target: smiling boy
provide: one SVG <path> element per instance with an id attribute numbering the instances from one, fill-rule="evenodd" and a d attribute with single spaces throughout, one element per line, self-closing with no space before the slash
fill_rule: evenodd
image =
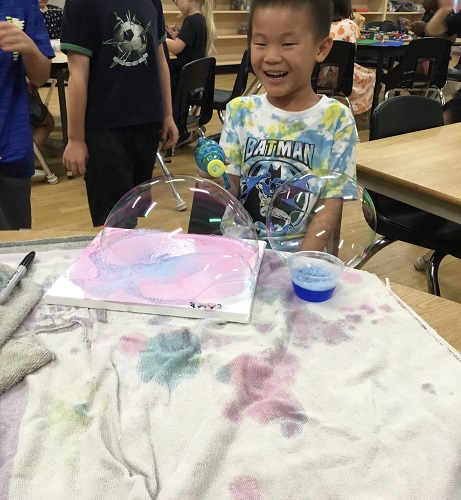
<path id="1" fill-rule="evenodd" d="M 256 95 L 237 98 L 228 104 L 225 121 L 220 141 L 230 162 L 227 170 L 232 184 L 231 192 L 240 199 L 252 217 L 260 237 L 264 237 L 266 216 L 268 205 L 275 191 L 284 181 L 300 173 L 323 175 L 330 171 L 343 172 L 355 178 L 355 153 L 356 135 L 354 119 L 349 109 L 337 101 L 317 94 L 312 90 L 311 77 L 315 63 L 323 61 L 330 51 L 332 40 L 329 36 L 332 13 L 331 3 L 324 0 L 252 0 L 248 35 L 253 69 L 266 91 L 266 95 Z M 323 250 L 336 224 L 341 208 L 341 197 L 324 199 L 325 208 L 321 217 L 317 218 L 316 227 L 331 228 L 309 242 L 307 233 L 301 249 Z"/>

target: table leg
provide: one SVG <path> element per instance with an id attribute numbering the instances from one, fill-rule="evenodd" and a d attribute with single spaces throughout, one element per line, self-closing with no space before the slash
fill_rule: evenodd
<path id="1" fill-rule="evenodd" d="M 64 77 L 62 68 L 56 68 L 56 76 L 58 92 L 61 120 L 62 128 L 62 132 L 64 147 L 68 141 L 68 133 L 67 114 L 66 99 L 65 92 Z"/>
<path id="2" fill-rule="evenodd" d="M 372 106 L 370 112 L 370 117 L 379 102 L 379 96 L 380 92 L 383 73 L 384 55 L 384 50 L 378 50 L 377 58 L 376 73 L 376 78 L 373 99 Z"/>
<path id="3" fill-rule="evenodd" d="M 65 89 L 63 69 L 58 67 L 56 70 L 56 76 L 58 92 L 60 111 L 61 119 L 62 133 L 64 148 L 67 144 L 68 140 L 68 130 L 67 109 L 66 102 Z M 73 177 L 72 172 L 67 171 L 67 178 L 72 179 Z"/>

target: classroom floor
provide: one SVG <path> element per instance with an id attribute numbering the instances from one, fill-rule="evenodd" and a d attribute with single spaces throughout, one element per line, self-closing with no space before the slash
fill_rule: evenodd
<path id="1" fill-rule="evenodd" d="M 47 156 L 50 166 L 59 179 L 59 183 L 54 185 L 44 182 L 33 184 L 32 196 L 33 229 L 38 230 L 63 230 L 87 232 L 95 232 L 90 219 L 87 203 L 84 181 L 81 177 L 68 180 L 59 155 Z M 427 292 L 426 275 L 416 270 L 413 265 L 415 259 L 425 253 L 424 249 L 403 243 L 397 242 L 382 250 L 365 265 L 364 269 L 374 273 L 382 279 L 388 278 L 392 281 Z M 439 273 L 442 297 L 461 302 L 461 261 L 448 257 L 442 262 Z M 193 144 L 177 149 L 173 161 L 168 166 L 171 175 L 192 174 L 195 167 L 193 156 Z M 56 121 L 56 126 L 52 136 L 59 139 L 61 132 L 57 91 L 55 90 L 52 95 L 50 103 L 50 110 Z M 232 87 L 235 75 L 216 75 L 216 87 L 227 89 Z M 368 141 L 368 121 L 362 118 L 357 118 L 357 125 L 360 141 Z M 207 135 L 221 131 L 221 124 L 216 113 L 207 127 Z M 154 175 L 160 175 L 160 170 L 157 165 L 154 170 Z M 451 97 L 451 91 L 447 85 L 446 92 L 447 97 Z M 48 89 L 40 90 L 44 99 Z"/>

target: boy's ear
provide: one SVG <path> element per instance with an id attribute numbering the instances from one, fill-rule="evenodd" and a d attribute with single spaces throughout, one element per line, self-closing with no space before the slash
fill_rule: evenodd
<path id="1" fill-rule="evenodd" d="M 319 41 L 319 42 L 317 46 L 317 50 L 316 59 L 317 62 L 323 62 L 329 53 L 333 44 L 333 40 L 334 39 L 329 36 Z"/>

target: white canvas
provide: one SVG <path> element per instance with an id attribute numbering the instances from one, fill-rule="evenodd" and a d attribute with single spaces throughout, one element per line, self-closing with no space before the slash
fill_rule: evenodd
<path id="1" fill-rule="evenodd" d="M 249 323 L 257 278 L 265 247 L 265 242 L 248 242 L 231 238 L 202 235 L 174 234 L 145 230 L 113 229 L 109 239 L 103 240 L 100 233 L 83 251 L 65 274 L 60 276 L 45 295 L 45 301 L 49 304 L 156 314 L 194 318 L 218 318 L 241 323 Z"/>

